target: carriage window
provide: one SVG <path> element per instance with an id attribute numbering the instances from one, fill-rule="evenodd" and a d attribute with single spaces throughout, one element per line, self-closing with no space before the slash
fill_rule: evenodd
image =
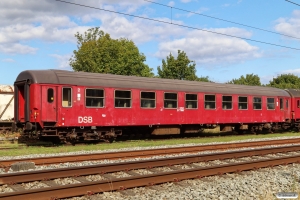
<path id="1" fill-rule="evenodd" d="M 273 98 L 267 98 L 267 109 L 272 110 L 276 109 L 275 108 L 275 99 Z"/>
<path id="2" fill-rule="evenodd" d="M 286 100 L 286 108 L 288 108 L 288 100 Z"/>
<path id="3" fill-rule="evenodd" d="M 215 109 L 216 102 L 215 99 L 215 95 L 205 95 L 205 103 L 204 101 L 205 105 L 204 104 L 205 108 L 206 109 Z"/>
<path id="4" fill-rule="evenodd" d="M 300 100 L 297 100 L 297 108 L 300 108 Z"/>
<path id="5" fill-rule="evenodd" d="M 141 92 L 141 107 L 144 108 L 155 108 L 155 92 Z"/>
<path id="6" fill-rule="evenodd" d="M 222 96 L 222 108 L 225 110 L 232 109 L 232 96 Z"/>
<path id="7" fill-rule="evenodd" d="M 71 107 L 72 105 L 72 89 L 70 88 L 63 88 L 62 93 L 63 91 L 62 100 L 62 106 L 65 107 Z"/>
<path id="8" fill-rule="evenodd" d="M 185 107 L 189 109 L 197 109 L 197 94 L 186 94 L 186 96 Z"/>
<path id="9" fill-rule="evenodd" d="M 280 109 L 283 110 L 283 100 L 284 99 L 280 98 Z"/>
<path id="10" fill-rule="evenodd" d="M 164 108 L 177 108 L 177 93 L 165 93 L 164 96 Z"/>
<path id="11" fill-rule="evenodd" d="M 238 97 L 238 105 L 240 110 L 243 110 L 248 109 L 248 100 L 247 102 L 248 98 L 249 97 Z"/>
<path id="12" fill-rule="evenodd" d="M 254 97 L 253 100 L 253 109 L 256 110 L 261 110 L 262 108 L 262 98 L 260 97 Z"/>
<path id="13" fill-rule="evenodd" d="M 86 89 L 86 96 L 85 103 L 86 107 L 104 107 L 104 90 L 100 89 Z"/>
<path id="14" fill-rule="evenodd" d="M 131 91 L 116 90 L 115 93 L 115 107 L 127 107 L 127 108 L 131 107 Z"/>
<path id="15" fill-rule="evenodd" d="M 48 88 L 47 93 L 47 98 L 49 103 L 52 103 L 54 100 L 54 90 L 52 88 Z"/>

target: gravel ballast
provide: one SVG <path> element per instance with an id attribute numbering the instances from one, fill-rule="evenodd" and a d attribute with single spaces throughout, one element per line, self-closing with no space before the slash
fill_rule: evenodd
<path id="1" fill-rule="evenodd" d="M 172 199 L 181 199 L 192 200 L 196 199 L 203 200 L 212 200 L 210 199 L 219 200 L 232 199 L 241 200 L 261 200 L 276 199 L 275 194 L 279 192 L 295 192 L 299 191 L 300 164 L 290 164 L 292 165 L 279 166 L 272 168 L 265 168 L 254 171 L 242 172 L 238 174 L 228 174 L 221 176 L 217 176 L 205 177 L 201 179 L 186 180 L 176 183 L 169 183 L 148 187 L 142 187 L 129 189 L 124 192 L 106 192 L 99 194 L 88 196 L 69 198 L 71 200 L 87 200 L 98 199 L 119 200 L 123 199 L 134 200 L 163 199 L 167 200 Z"/>

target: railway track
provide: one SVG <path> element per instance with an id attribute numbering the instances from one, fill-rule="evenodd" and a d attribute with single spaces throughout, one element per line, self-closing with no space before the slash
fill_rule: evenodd
<path id="1" fill-rule="evenodd" d="M 108 191 L 121 190 L 134 187 L 147 186 L 169 182 L 176 182 L 186 179 L 199 178 L 214 175 L 220 175 L 226 173 L 238 172 L 272 166 L 300 162 L 300 145 L 289 146 L 273 148 L 266 148 L 227 152 L 208 154 L 176 157 L 160 159 L 153 159 L 131 162 L 126 162 L 96 165 L 80 167 L 65 168 L 4 174 L 0 175 L 0 185 L 9 184 L 14 191 L 0 194 L 0 199 L 56 199 L 98 193 Z M 33 181 L 43 181 L 48 187 L 26 190 L 16 183 L 32 182 Z M 63 185 L 59 185 L 53 181 L 53 179 L 62 178 L 70 177 L 77 181 L 77 184 Z M 207 163 L 214 160 L 222 160 L 226 163 L 201 167 L 200 163 Z M 95 181 L 90 181 L 83 176 L 94 174 L 101 176 L 103 180 Z M 125 172 L 129 176 L 118 178 L 111 174 L 120 171 Z M 133 170 L 144 169 L 152 173 L 141 175 Z M 242 160 L 248 157 L 255 157 L 259 156 L 260 158 L 249 161 Z M 169 169 L 168 171 L 160 171 L 159 167 L 165 167 Z M 185 165 L 190 168 L 186 169 L 177 165 Z M 237 160 L 232 163 L 231 159 Z M 294 155 L 288 155 L 289 152 Z"/>
<path id="2" fill-rule="evenodd" d="M 66 162 L 76 162 L 97 160 L 110 159 L 126 159 L 140 157 L 148 157 L 152 156 L 173 154 L 184 153 L 191 153 L 212 150 L 232 149 L 236 148 L 257 147 L 261 146 L 274 145 L 295 144 L 300 143 L 300 138 L 294 138 L 292 139 L 275 140 L 257 141 L 251 142 L 231 143 L 219 144 L 207 145 L 191 146 L 183 147 L 163 148 L 133 151 L 124 151 L 101 153 L 87 154 L 67 155 L 47 157 L 41 157 L 20 159 L 4 160 L 0 160 L 0 167 L 5 168 L 9 168 L 13 163 L 20 162 L 33 162 L 37 165 L 41 165 L 54 164 Z"/>

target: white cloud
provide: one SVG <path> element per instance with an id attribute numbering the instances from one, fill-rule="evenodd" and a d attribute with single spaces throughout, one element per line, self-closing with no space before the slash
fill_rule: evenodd
<path id="1" fill-rule="evenodd" d="M 23 54 L 30 53 L 34 53 L 37 49 L 29 46 L 20 44 L 25 42 L 27 43 L 34 40 L 38 40 L 50 42 L 76 42 L 74 35 L 77 32 L 83 32 L 90 28 L 89 26 L 82 26 L 81 23 L 88 22 L 94 20 L 93 14 L 99 15 L 99 13 L 103 16 L 112 14 L 108 13 L 73 5 L 71 5 L 51 0 L 40 0 L 42 1 L 28 0 L 25 2 L 21 0 L 11 0 L 9 1 L 0 1 L 0 52 L 7 53 L 18 53 Z M 142 5 L 147 4 L 147 2 L 140 0 L 136 1 L 132 0 L 126 0 L 122 1 L 114 0 L 103 0 L 99 1 L 87 0 L 83 2 L 78 0 L 73 1 L 73 3 L 80 3 L 98 8 L 105 7 L 109 4 L 123 10 L 130 12 L 136 10 Z M 117 16 L 118 19 L 121 16 Z M 85 17 L 82 20 L 81 17 Z"/>
<path id="2" fill-rule="evenodd" d="M 282 71 L 280 74 L 292 74 L 300 76 L 300 68 L 296 68 L 298 69 L 291 69 Z"/>
<path id="3" fill-rule="evenodd" d="M 110 34 L 114 38 L 118 38 L 122 37 L 127 38 L 132 40 L 138 44 L 150 41 L 157 40 L 165 40 L 171 36 L 178 36 L 186 34 L 186 30 L 178 26 L 173 25 L 165 23 L 161 23 L 154 21 L 137 18 L 133 18 L 132 20 L 128 20 L 128 19 L 122 16 L 114 15 L 96 15 L 92 17 L 99 18 L 102 22 L 101 29 Z M 158 20 L 166 22 L 170 22 L 170 19 L 166 18 L 155 18 Z M 182 24 L 182 22 L 173 20 L 173 23 Z"/>
<path id="4" fill-rule="evenodd" d="M 266 84 L 267 84 L 272 80 L 274 79 L 272 78 L 275 78 L 283 74 L 292 74 L 298 76 L 300 76 L 300 68 L 295 68 L 297 69 L 290 69 L 281 71 L 277 71 L 270 75 L 262 76 L 261 79 L 261 83 Z"/>
<path id="5" fill-rule="evenodd" d="M 37 48 L 29 47 L 31 46 L 24 45 L 17 43 L 13 43 L 15 44 L 0 44 L 0 52 L 2 52 L 8 54 L 34 54 L 37 50 Z"/>
<path id="6" fill-rule="evenodd" d="M 177 39 L 170 41 L 165 42 L 161 42 L 159 46 L 159 51 L 155 55 L 160 58 L 164 59 L 168 56 L 170 52 L 174 55 L 177 55 L 177 50 L 181 50 L 187 53 L 190 59 L 196 61 L 197 64 L 205 64 L 212 65 L 219 64 L 240 62 L 249 59 L 257 58 L 263 55 L 259 51 L 258 47 L 253 46 L 241 39 L 233 38 L 228 37 L 205 32 L 197 31 L 192 31 L 183 38 Z M 245 37 L 249 37 L 251 34 L 243 30 L 235 28 L 229 29 L 214 29 L 210 31 L 226 33 L 224 34 L 236 35 Z"/>
<path id="7" fill-rule="evenodd" d="M 51 54 L 50 56 L 55 58 L 57 63 L 57 67 L 61 69 L 70 70 L 71 68 L 69 64 L 69 59 L 71 58 L 71 54 L 61 55 L 55 54 Z"/>
<path id="8" fill-rule="evenodd" d="M 123 15 L 80 7 L 66 4 L 51 0 L 40 0 L 42 1 L 29 0 L 25 2 L 21 0 L 13 0 L 9 1 L 0 1 L 0 52 L 20 54 L 34 53 L 39 49 L 29 46 L 31 41 L 37 40 L 49 42 L 76 42 L 74 35 L 77 32 L 82 33 L 91 27 L 84 24 L 88 22 L 98 22 L 104 32 L 109 33 L 112 38 L 128 38 L 138 44 L 156 41 L 161 42 L 159 46 L 159 51 L 155 55 L 160 58 L 165 58 L 170 52 L 176 53 L 178 49 L 185 51 L 191 59 L 195 60 L 199 63 L 211 63 L 238 62 L 244 59 L 249 59 L 261 56 L 257 47 L 252 46 L 243 40 L 193 30 L 174 25 L 144 19 L 128 17 Z M 89 0 L 83 1 L 75 0 L 74 3 L 80 3 L 91 6 L 113 10 L 131 12 L 137 11 L 143 5 L 148 4 L 148 2 L 141 0 L 136 1 L 132 0 L 119 1 L 115 0 L 103 0 L 97 1 Z M 222 29 L 209 29 L 227 34 L 251 38 L 251 33 L 241 29 L 235 28 L 226 28 Z M 60 57 L 56 54 L 50 55 L 57 59 L 60 67 L 69 67 L 66 63 L 66 55 Z M 155 20 L 170 22 L 170 18 L 155 18 Z M 173 23 L 184 24 L 183 21 L 173 20 Z M 142 16 L 148 17 L 146 14 Z"/>
<path id="9" fill-rule="evenodd" d="M 268 75 L 260 77 L 260 80 L 262 84 L 269 84 L 269 83 L 272 79 L 276 77 L 276 75 Z"/>
<path id="10" fill-rule="evenodd" d="M 288 18 L 281 18 L 276 21 L 275 30 L 279 32 L 280 33 L 292 36 L 297 37 L 299 38 L 300 26 L 300 10 L 296 10 L 292 13 L 292 17 Z"/>
<path id="11" fill-rule="evenodd" d="M 78 31 L 82 31 L 87 29 L 89 27 L 80 26 L 76 25 L 68 19 L 60 17 L 46 17 L 41 23 L 40 25 L 36 26 L 33 24 L 19 24 L 7 26 L 0 29 L 0 43 L 12 43 L 22 41 L 37 39 L 48 41 L 60 41 L 73 42 L 75 41 L 74 34 Z M 61 24 L 65 24 L 65 27 L 61 27 Z"/>

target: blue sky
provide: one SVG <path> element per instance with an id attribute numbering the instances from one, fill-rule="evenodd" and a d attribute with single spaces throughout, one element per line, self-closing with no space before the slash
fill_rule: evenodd
<path id="1" fill-rule="evenodd" d="M 261 79 L 262 83 L 268 83 L 272 78 L 281 74 L 290 73 L 300 76 L 300 38 L 300 20 L 300 7 L 285 0 L 262 1 L 256 0 L 199 0 L 153 1 L 167 6 L 164 6 L 142 0 L 64 0 L 70 2 L 120 12 L 166 22 L 172 22 L 173 24 L 164 23 L 108 12 L 72 5 L 52 0 L 0 0 L 0 84 L 13 84 L 18 74 L 22 71 L 30 69 L 55 69 L 72 70 L 69 64 L 69 60 L 77 46 L 74 34 L 77 32 L 84 33 L 87 29 L 98 26 L 105 32 L 110 34 L 113 39 L 123 37 L 134 41 L 139 48 L 141 53 L 145 54 L 147 59 L 146 63 L 157 72 L 157 67 L 171 52 L 176 58 L 178 49 L 184 51 L 190 59 L 196 62 L 197 76 L 207 76 L 215 82 L 223 83 L 246 74 L 257 74 Z M 247 27 L 250 26 L 278 33 L 276 34 Z M 215 18 L 231 21 L 247 26 L 226 22 Z M 235 36 L 230 37 L 210 32 L 215 32 Z M 286 48 L 265 44 L 266 43 L 289 47 Z M 194 13 L 185 12 L 176 8 L 194 12 Z M 253 40 L 264 42 L 264 43 L 255 42 Z M 299 0 L 293 2 L 300 4 Z M 210 18 L 203 15 L 214 17 Z M 184 28 L 188 26 L 193 28 Z M 193 14 L 199 13 L 204 15 Z"/>

